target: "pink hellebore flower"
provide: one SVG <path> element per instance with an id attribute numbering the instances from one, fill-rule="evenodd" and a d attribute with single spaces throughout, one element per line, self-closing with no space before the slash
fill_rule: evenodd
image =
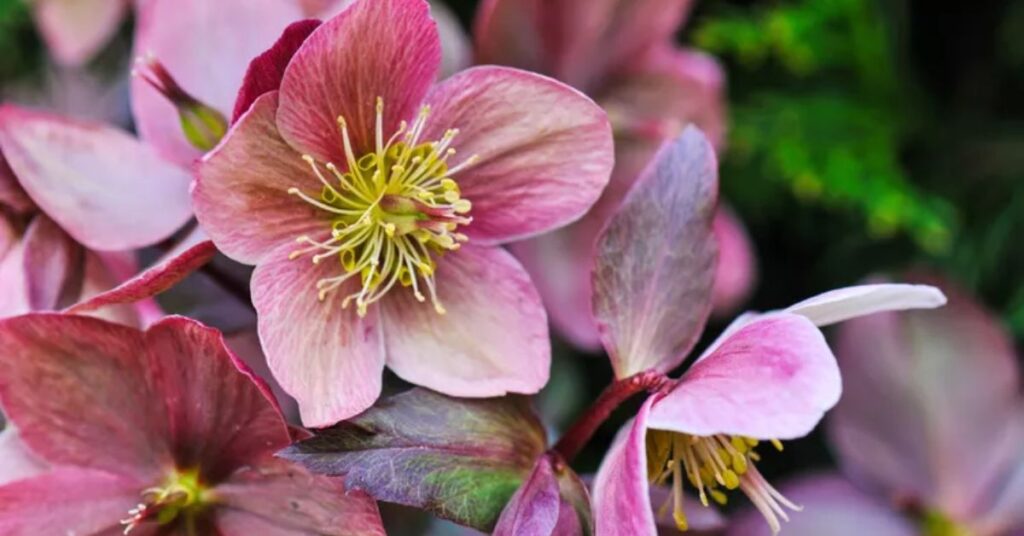
<path id="1" fill-rule="evenodd" d="M 606 183 L 612 163 L 611 135 L 605 114 L 585 96 L 549 78 L 507 68 L 483 67 L 466 70 L 434 86 L 440 55 L 437 31 L 424 0 L 359 0 L 311 33 L 287 64 L 277 88 L 258 96 L 218 148 L 202 160 L 193 194 L 198 220 L 220 249 L 237 261 L 257 265 L 251 281 L 261 340 L 276 379 L 298 400 L 306 425 L 323 427 L 363 411 L 379 397 L 384 363 L 403 379 L 455 396 L 480 397 L 536 392 L 547 381 L 550 356 L 546 317 L 528 274 L 499 244 L 562 226 L 586 212 Z"/>
<path id="2" fill-rule="evenodd" d="M 683 507 L 683 488 L 688 482 L 698 493 L 702 503 L 726 503 L 728 490 L 740 489 L 763 514 L 774 532 L 787 516 L 785 509 L 800 509 L 777 492 L 757 471 L 759 441 L 769 441 L 781 451 L 781 441 L 805 436 L 840 397 L 839 369 L 819 327 L 873 311 L 940 306 L 944 296 L 933 287 L 905 285 L 868 285 L 831 291 L 780 311 L 740 316 L 684 373 L 647 400 L 632 423 L 621 431 L 597 474 L 593 495 L 596 529 L 601 536 L 656 534 L 655 516 L 649 496 L 649 483 L 671 483 L 673 516 L 680 530 L 688 526 Z M 709 313 L 715 252 L 712 224 L 717 186 L 713 148 L 695 128 L 691 127 L 659 152 L 598 240 L 594 279 L 594 313 L 618 379 L 649 370 L 665 373 L 680 365 L 697 340 Z M 682 251 L 667 244 L 687 244 Z"/>
<path id="3" fill-rule="evenodd" d="M 716 147 L 722 147 L 725 128 L 724 76 L 715 60 L 697 51 L 677 48 L 673 35 L 684 22 L 690 4 L 689 0 L 486 0 L 480 8 L 475 26 L 477 62 L 514 66 L 550 75 L 592 96 L 607 111 L 615 134 L 616 165 L 609 185 L 590 213 L 576 224 L 512 247 L 534 278 L 555 326 L 571 343 L 585 349 L 600 349 L 600 341 L 590 313 L 591 293 L 589 272 L 593 245 L 597 235 L 663 141 L 676 137 L 687 124 L 695 124 L 707 133 Z M 747 297 L 757 275 L 752 245 L 740 221 L 725 207 L 717 214 L 714 230 L 720 246 L 721 261 L 715 279 L 714 308 L 717 314 L 731 312 Z"/>
<path id="4" fill-rule="evenodd" d="M 225 346 L 219 332 L 182 317 L 167 317 L 144 332 L 88 317 L 39 313 L 0 321 L 0 344 L 6 351 L 0 366 L 0 403 L 16 429 L 23 448 L 40 463 L 39 474 L 11 481 L 0 487 L 0 533 L 11 535 L 70 534 L 124 534 L 319 535 L 384 535 L 375 503 L 364 494 L 346 491 L 340 481 L 308 474 L 302 467 L 274 458 L 273 453 L 291 442 L 290 432 L 267 390 Z M 5 432 L 5 447 L 13 438 Z"/>
<path id="5" fill-rule="evenodd" d="M 846 516 L 856 515 L 880 528 L 870 534 L 900 536 L 905 534 L 995 536 L 1024 534 L 1024 397 L 1021 392 L 1019 361 L 1012 340 L 993 315 L 964 292 L 934 278 L 924 276 L 923 281 L 943 286 L 950 296 L 949 306 L 938 311 L 902 315 L 882 314 L 850 322 L 840 329 L 836 352 L 848 386 L 844 397 L 828 420 L 828 430 L 847 481 L 838 476 L 819 475 L 793 484 L 794 493 L 806 496 L 807 505 Z M 794 531 L 797 535 L 837 534 L 863 534 L 823 516 L 809 516 Z"/>

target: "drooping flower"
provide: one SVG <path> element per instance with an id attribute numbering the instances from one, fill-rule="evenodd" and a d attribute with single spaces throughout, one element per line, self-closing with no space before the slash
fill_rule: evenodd
<path id="1" fill-rule="evenodd" d="M 837 401 L 841 390 L 838 366 L 818 327 L 872 312 L 939 306 L 945 298 L 933 287 L 908 285 L 870 285 L 833 290 L 777 312 L 741 315 L 683 374 L 650 397 L 614 442 L 597 475 L 593 497 L 597 531 L 605 536 L 655 534 L 655 517 L 648 491 L 650 483 L 672 485 L 672 499 L 667 503 L 680 530 L 687 528 L 683 489 L 691 486 L 703 504 L 727 502 L 729 491 L 742 490 L 777 533 L 787 511 L 800 509 L 766 482 L 756 467 L 767 442 L 781 451 L 781 441 L 805 436 Z M 618 379 L 649 371 L 666 373 L 682 363 L 699 336 L 709 313 L 716 251 L 712 229 L 717 186 L 714 153 L 708 141 L 692 126 L 660 151 L 635 186 L 598 241 L 594 271 L 594 313 Z"/>
<path id="2" fill-rule="evenodd" d="M 488 0 L 481 5 L 474 30 L 478 63 L 508 65 L 551 75 L 592 96 L 608 113 L 615 135 L 616 165 L 609 185 L 591 211 L 581 221 L 558 231 L 513 246 L 513 250 L 532 274 L 550 314 L 553 325 L 572 343 L 584 349 L 600 349 L 600 341 L 590 313 L 591 293 L 589 273 L 593 244 L 603 226 L 662 143 L 677 136 L 688 123 L 701 128 L 717 147 L 722 147 L 725 127 L 724 76 L 715 60 L 697 51 L 676 47 L 674 33 L 683 24 L 690 4 L 688 0 L 613 0 L 593 2 L 574 0 Z M 718 213 L 715 229 L 721 252 L 713 304 L 716 313 L 731 313 L 747 296 L 756 278 L 755 259 L 749 238 L 733 212 L 725 208 Z"/>
<path id="3" fill-rule="evenodd" d="M 144 332 L 97 319 L 72 315 L 37 313 L 0 321 L 0 344 L 6 351 L 0 366 L 0 405 L 15 427 L 23 447 L 47 466 L 40 474 L 11 481 L 0 487 L 0 532 L 7 534 L 221 534 L 226 535 L 281 534 L 384 535 L 375 503 L 363 494 L 346 491 L 341 481 L 311 475 L 297 465 L 274 458 L 273 453 L 291 442 L 290 431 L 265 387 L 226 347 L 219 333 L 183 317 L 166 317 Z"/>
<path id="4" fill-rule="evenodd" d="M 456 396 L 494 396 L 510 392 L 534 393 L 546 382 L 550 355 L 545 315 L 527 273 L 498 244 L 553 229 L 580 216 L 599 195 L 611 171 L 611 137 L 605 114 L 581 93 L 548 78 L 507 68 L 485 67 L 466 70 L 434 86 L 440 55 L 436 29 L 423 0 L 360 0 L 310 33 L 275 81 L 280 86 L 257 97 L 219 147 L 201 161 L 193 194 L 198 220 L 220 249 L 236 260 L 257 266 L 251 281 L 261 337 L 272 371 L 285 389 L 298 399 L 306 425 L 326 426 L 368 408 L 379 395 L 384 363 L 405 380 Z"/>
<path id="5" fill-rule="evenodd" d="M 827 421 L 828 432 L 846 479 L 839 475 L 820 475 L 803 478 L 787 487 L 813 505 L 836 516 L 867 518 L 880 528 L 871 534 L 900 534 L 998 536 L 1024 533 L 1024 399 L 1021 392 L 1019 363 L 1011 338 L 992 315 L 963 291 L 934 277 L 919 277 L 922 281 L 942 286 L 950 296 L 950 304 L 941 310 L 903 315 L 881 314 L 847 323 L 838 331 L 837 356 L 847 384 L 846 393 Z M 845 527 L 820 514 L 795 525 L 794 535 L 837 534 Z M 740 519 L 733 534 L 757 534 L 757 531 L 739 531 L 751 522 Z"/>

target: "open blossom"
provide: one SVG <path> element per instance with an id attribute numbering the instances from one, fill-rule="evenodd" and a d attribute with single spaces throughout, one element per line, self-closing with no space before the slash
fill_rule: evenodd
<path id="1" fill-rule="evenodd" d="M 384 535 L 375 503 L 365 495 L 346 491 L 341 481 L 311 475 L 297 465 L 274 458 L 273 453 L 291 442 L 291 434 L 266 388 L 227 348 L 218 332 L 182 317 L 166 317 L 144 332 L 97 319 L 72 315 L 38 313 L 0 321 L 0 344 L 6 351 L 0 366 L 0 404 L 15 428 L 22 449 L 39 464 L 36 475 L 15 479 L 0 487 L 0 533 L 16 535 L 43 534 L 250 534 Z M 4 448 L 12 447 L 8 430 Z"/>
<path id="2" fill-rule="evenodd" d="M 550 353 L 545 314 L 525 270 L 498 244 L 553 229 L 582 215 L 605 186 L 611 167 L 611 137 L 605 114 L 581 93 L 548 78 L 507 68 L 483 67 L 464 71 L 434 85 L 440 58 L 437 31 L 423 0 L 363 0 L 312 31 L 289 60 L 274 88 L 257 97 L 220 145 L 200 164 L 193 197 L 199 222 L 221 250 L 238 261 L 256 265 L 252 285 L 261 339 L 275 377 L 299 402 L 306 425 L 326 426 L 367 409 L 379 395 L 384 363 L 403 379 L 457 396 L 494 396 L 510 392 L 535 393 L 547 380 Z"/>
<path id="3" fill-rule="evenodd" d="M 814 515 L 794 525 L 793 535 L 858 534 L 840 521 L 853 516 L 877 529 L 870 533 L 897 536 L 906 534 L 995 536 L 1024 534 L 1024 399 L 1021 392 L 1019 361 L 1011 338 L 999 324 L 998 319 L 958 288 L 929 276 L 917 278 L 944 287 L 951 298 L 948 306 L 940 310 L 902 315 L 882 314 L 850 322 L 838 330 L 837 357 L 847 383 L 846 393 L 826 423 L 841 469 L 849 477 L 823 474 L 803 478 L 785 487 L 831 516 Z M 750 527 L 750 520 L 740 519 L 733 534 L 758 534 L 739 530 Z"/>
<path id="4" fill-rule="evenodd" d="M 733 489 L 744 493 L 777 533 L 781 520 L 800 507 L 777 492 L 755 467 L 768 443 L 781 451 L 781 441 L 805 436 L 838 400 L 841 388 L 838 366 L 818 327 L 876 311 L 939 306 L 945 298 L 933 287 L 906 285 L 869 285 L 835 290 L 809 299 L 781 311 L 740 316 L 678 379 L 670 381 L 646 401 L 633 421 L 621 431 L 598 472 L 593 495 L 597 532 L 604 535 L 656 534 L 655 516 L 649 496 L 649 485 L 671 484 L 671 512 L 680 530 L 688 526 L 683 497 L 684 487 L 691 487 L 705 506 L 712 501 L 724 504 Z M 713 149 L 699 131 L 691 127 L 660 151 L 598 240 L 594 274 L 594 313 L 618 378 L 626 378 L 645 371 L 668 372 L 682 362 L 695 343 L 709 314 L 716 249 L 712 230 L 717 186 Z"/>
<path id="5" fill-rule="evenodd" d="M 584 349 L 599 349 L 599 338 L 590 313 L 591 295 L 589 272 L 593 245 L 597 235 L 663 141 L 676 137 L 687 124 L 694 124 L 703 130 L 718 148 L 722 145 L 725 127 L 724 76 L 715 60 L 695 50 L 678 48 L 673 35 L 684 22 L 691 2 L 684 0 L 615 0 L 595 2 L 572 0 L 489 0 L 482 3 L 475 25 L 476 58 L 479 63 L 509 65 L 550 75 L 589 94 L 608 112 L 615 136 L 616 165 L 609 185 L 588 215 L 569 227 L 513 246 L 513 250 L 534 277 L 554 325 L 570 342 Z M 712 303 L 717 313 L 728 313 L 737 308 L 753 286 L 756 271 L 752 246 L 741 223 L 727 207 L 716 214 L 715 232 L 721 255 Z"/>

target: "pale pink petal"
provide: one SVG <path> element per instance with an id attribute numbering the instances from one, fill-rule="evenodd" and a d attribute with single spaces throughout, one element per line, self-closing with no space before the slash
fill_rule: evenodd
<path id="1" fill-rule="evenodd" d="M 409 382 L 454 396 L 469 397 L 490 397 L 513 393 L 535 393 L 547 383 L 550 366 L 550 347 L 546 318 L 541 302 L 526 272 L 508 252 L 496 247 L 475 247 L 470 244 L 439 259 L 436 277 L 438 299 L 447 312 L 439 315 L 430 303 L 418 303 L 408 289 L 393 289 L 382 301 L 381 308 L 389 367 L 398 375 Z"/>
<path id="2" fill-rule="evenodd" d="M 999 320 L 962 292 L 943 283 L 951 302 L 945 307 L 931 311 L 880 314 L 847 322 L 839 330 L 837 351 L 847 393 L 832 414 L 829 428 L 842 465 L 848 472 L 892 494 L 908 496 L 963 520 L 974 514 L 978 504 L 990 501 L 990 486 L 1004 476 L 1009 465 L 1019 459 L 1019 445 L 1024 444 L 1024 421 L 1020 417 L 1020 375 L 1012 340 L 999 324 Z"/>
<path id="3" fill-rule="evenodd" d="M 61 467 L 42 475 L 0 486 L 0 533 L 9 536 L 65 535 L 114 535 L 123 530 L 120 520 L 127 517 L 128 511 L 138 504 L 144 484 L 131 478 L 101 471 L 71 467 Z"/>
<path id="4" fill-rule="evenodd" d="M 750 294 L 756 279 L 756 261 L 753 249 L 753 245 L 742 224 L 732 210 L 723 206 L 716 213 L 713 225 L 713 229 L 719 248 L 719 260 L 716 271 L 712 299 L 713 314 L 717 316 L 734 311 Z"/>
<path id="5" fill-rule="evenodd" d="M 492 536 L 551 536 L 555 530 L 559 520 L 562 503 L 557 479 L 548 457 L 542 456 L 519 488 L 511 498 L 501 513 Z"/>
<path id="6" fill-rule="evenodd" d="M 449 160 L 455 166 L 476 155 L 477 162 L 453 175 L 464 197 L 472 202 L 472 222 L 465 231 L 472 239 L 495 243 L 524 238 L 556 228 L 576 220 L 591 207 L 608 181 L 613 161 L 611 132 L 605 113 L 583 94 L 554 80 L 531 73 L 500 67 L 476 67 L 453 76 L 432 89 L 426 101 L 433 109 L 423 139 L 438 140 L 447 129 L 456 128 L 459 132 L 451 146 L 459 152 Z"/>
<path id="7" fill-rule="evenodd" d="M 69 300 L 76 300 L 82 286 L 84 253 L 83 248 L 69 236 L 55 223 L 43 214 L 33 219 L 26 230 L 24 241 L 24 267 L 28 289 L 29 305 L 32 310 L 54 310 Z"/>
<path id="8" fill-rule="evenodd" d="M 329 232 L 329 221 L 322 219 L 323 213 L 294 195 L 288 194 L 288 188 L 295 187 L 310 192 L 320 192 L 322 186 L 311 168 L 278 134 L 274 120 L 277 104 L 277 92 L 271 92 L 258 98 L 227 135 L 224 141 L 200 162 L 192 194 L 197 220 L 221 251 L 239 262 L 253 264 L 269 258 L 270 253 L 284 244 L 294 244 L 295 239 L 302 235 Z"/>
<path id="9" fill-rule="evenodd" d="M 791 439 L 804 436 L 814 428 L 826 411 L 838 401 L 841 390 L 839 371 L 833 355 L 820 331 L 806 318 L 793 314 L 779 313 L 761 317 L 737 330 L 711 354 L 691 367 L 672 391 L 653 405 L 648 427 L 702 436 L 718 434 L 737 435 L 762 439 Z"/>
<path id="10" fill-rule="evenodd" d="M 189 175 L 186 171 L 162 159 L 149 147 L 122 131 L 105 125 L 64 118 L 7 105 L 0 109 L 0 147 L 23 187 L 39 207 L 80 243 L 97 250 L 124 250 L 149 245 L 169 235 L 187 221 L 191 213 L 188 195 Z"/>
<path id="11" fill-rule="evenodd" d="M 0 215 L 0 318 L 30 312 L 28 284 L 24 261 L 25 244 L 18 233 L 5 216 Z"/>
<path id="12" fill-rule="evenodd" d="M 216 481 L 235 468 L 259 461 L 290 443 L 289 431 L 267 386 L 252 374 L 246 365 L 228 350 L 219 331 L 204 326 L 195 321 L 182 317 L 168 317 L 151 327 L 145 334 L 148 358 L 157 372 L 157 389 L 168 409 L 176 464 L 182 467 L 200 467 L 205 478 Z"/>
<path id="13" fill-rule="evenodd" d="M 322 23 L 318 20 L 308 19 L 290 24 L 273 45 L 250 62 L 235 101 L 230 123 L 235 123 L 249 108 L 258 97 L 266 93 L 279 89 L 286 68 L 291 59 L 308 36 Z"/>
<path id="14" fill-rule="evenodd" d="M 272 45 L 288 24 L 303 18 L 301 9 L 295 2 L 278 0 L 149 0 L 138 8 L 134 48 L 134 55 L 141 58 L 151 54 L 165 67 L 180 86 L 195 98 L 229 117 L 249 61 Z M 202 154 L 185 139 L 176 109 L 167 98 L 148 85 L 140 76 L 132 79 L 132 105 L 137 127 L 142 138 L 156 146 L 164 156 L 185 165 Z"/>
<path id="15" fill-rule="evenodd" d="M 725 77 L 721 67 L 711 56 L 692 50 L 679 49 L 667 44 L 655 47 L 631 61 L 611 77 L 594 96 L 597 101 L 607 110 L 617 136 L 627 139 L 660 139 L 673 137 L 688 124 L 694 124 L 704 132 L 715 147 L 720 149 L 724 143 L 726 122 Z"/>
<path id="16" fill-rule="evenodd" d="M 226 535 L 308 536 L 329 535 L 336 536 L 384 536 L 384 531 L 376 503 L 365 493 L 346 490 L 341 479 L 312 475 L 300 466 L 281 460 L 271 460 L 253 467 L 241 470 L 224 483 L 216 487 L 216 493 L 220 501 L 216 515 L 216 524 Z"/>
<path id="17" fill-rule="evenodd" d="M 0 434 L 0 485 L 43 473 L 47 468 L 46 464 L 28 449 L 13 427 L 8 426 Z"/>
<path id="18" fill-rule="evenodd" d="M 880 500 L 864 493 L 839 476 L 829 475 L 815 475 L 801 478 L 781 487 L 782 494 L 795 503 L 804 507 L 803 511 L 790 514 L 790 521 L 783 524 L 781 533 L 787 536 L 914 536 L 921 534 L 909 518 L 903 516 Z M 727 536 L 772 536 L 772 531 L 762 515 L 755 510 L 749 508 L 737 516 L 727 532 Z"/>
<path id="19" fill-rule="evenodd" d="M 281 86 L 281 106 L 276 117 L 283 137 L 293 146 L 323 161 L 332 161 L 340 166 L 345 162 L 341 134 L 336 118 L 343 116 L 347 122 L 354 150 L 357 156 L 372 150 L 374 143 L 375 105 L 377 97 L 383 100 L 383 125 L 385 138 L 396 130 L 401 120 L 411 120 L 438 71 L 441 59 L 440 45 L 436 25 L 430 17 L 427 0 L 374 0 L 356 2 L 313 32 L 295 55 L 285 71 Z"/>
<path id="20" fill-rule="evenodd" d="M 76 66 L 86 63 L 107 43 L 117 30 L 127 11 L 129 0 L 38 0 L 33 3 L 33 15 L 36 24 L 52 55 L 57 62 L 65 65 Z"/>
<path id="21" fill-rule="evenodd" d="M 786 311 L 805 316 L 820 327 L 879 312 L 915 309 L 929 309 L 939 307 L 946 303 L 946 298 L 940 290 L 928 285 L 886 284 L 869 284 L 835 289 L 802 301 L 787 308 Z"/>
<path id="22" fill-rule="evenodd" d="M 367 317 L 359 318 L 354 304 L 342 309 L 343 299 L 352 292 L 352 285 L 347 284 L 326 294 L 325 300 L 318 300 L 317 280 L 342 275 L 342 266 L 333 262 L 324 262 L 314 265 L 308 258 L 288 259 L 288 249 L 275 251 L 268 261 L 257 266 L 251 281 L 253 303 L 258 313 L 258 329 L 269 366 L 282 388 L 298 401 L 303 423 L 311 427 L 324 427 L 353 416 L 370 407 L 380 394 L 384 360 L 384 343 L 377 316 L 377 308 L 371 308 Z"/>
<path id="23" fill-rule="evenodd" d="M 655 399 L 651 396 L 642 406 L 635 419 L 620 430 L 604 458 L 595 478 L 592 497 L 595 517 L 596 533 L 605 536 L 629 536 L 658 534 L 649 494 L 647 476 L 646 438 L 648 417 Z"/>
<path id="24" fill-rule="evenodd" d="M 178 255 L 165 259 L 129 280 L 113 288 L 68 308 L 65 312 L 71 314 L 80 314 L 115 305 L 131 304 L 157 295 L 170 288 L 213 258 L 217 250 L 208 239 L 195 245 Z"/>
<path id="25" fill-rule="evenodd" d="M 34 314 L 0 321 L 0 344 L 5 350 L 0 365 L 0 401 L 6 414 L 15 424 L 22 440 L 46 462 L 84 466 L 147 478 L 160 472 L 172 462 L 164 404 L 154 403 L 155 379 L 145 356 L 145 345 L 141 333 L 136 330 L 90 318 L 52 314 Z"/>
<path id="26" fill-rule="evenodd" d="M 676 140 L 664 145 L 598 239 L 593 275 L 594 313 L 604 346 L 608 350 L 617 378 L 623 378 L 650 369 L 666 372 L 681 362 L 697 340 L 710 311 L 712 287 L 717 251 L 712 232 L 712 223 L 717 196 L 716 160 L 711 145 L 697 128 L 690 127 Z"/>
<path id="27" fill-rule="evenodd" d="M 1019 455 L 1007 469 L 1007 474 L 1003 475 L 998 484 L 998 489 L 988 503 L 980 506 L 987 509 L 978 525 L 979 531 L 985 534 L 1012 534 L 1016 535 L 1024 531 L 1024 511 L 1021 507 L 1024 503 L 1024 448 Z M 1024 407 L 1019 417 L 1024 421 Z M 1018 532 L 1009 532 L 1014 530 Z"/>

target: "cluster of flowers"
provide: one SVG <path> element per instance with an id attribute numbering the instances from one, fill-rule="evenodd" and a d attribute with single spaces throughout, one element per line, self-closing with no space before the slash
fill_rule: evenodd
<path id="1" fill-rule="evenodd" d="M 709 507 L 739 489 L 767 522 L 739 519 L 728 528 L 739 535 L 778 530 L 794 509 L 793 532 L 824 534 L 912 534 L 921 518 L 938 534 L 1001 534 L 1023 527 L 1024 427 L 1011 343 L 966 296 L 937 314 L 886 312 L 938 307 L 947 300 L 935 286 L 879 283 L 834 290 L 778 311 L 742 314 L 677 378 L 670 378 L 696 344 L 710 315 L 733 311 L 754 281 L 753 257 L 741 226 L 728 209 L 718 207 L 716 155 L 723 138 L 722 76 L 712 59 L 672 44 L 688 8 L 683 0 L 487 0 L 474 27 L 477 66 L 452 73 L 467 56 L 449 20 L 439 28 L 426 1 L 137 0 L 132 107 L 139 138 L 109 126 L 6 105 L 0 110 L 0 401 L 8 426 L 0 438 L 0 535 L 75 534 L 383 535 L 376 499 L 420 507 L 467 526 L 504 535 L 654 535 L 662 528 L 722 531 L 722 519 Z M 248 266 L 260 345 L 275 386 L 295 399 L 303 428 L 287 422 L 273 393 L 212 327 L 164 312 L 152 301 L 219 253 Z M 547 315 L 557 330 L 582 349 L 605 348 L 616 380 L 588 413 L 551 448 L 526 398 L 547 384 L 551 357 Z M 861 492 L 836 475 L 799 482 L 788 499 L 756 469 L 765 447 L 807 435 L 840 399 L 840 367 L 819 328 L 866 315 L 843 328 L 840 353 L 851 388 L 831 424 L 845 470 L 866 488 Z M 589 489 L 567 465 L 617 404 L 642 391 L 650 395 L 613 443 Z M 38 1 L 45 34 L 58 56 L 74 62 L 101 38 L 68 43 L 52 25 L 64 2 Z M 128 3 L 111 1 L 83 11 L 109 22 L 82 22 L 97 32 L 113 27 Z M 415 389 L 381 400 L 384 366 Z M 165 255 L 140 273 L 132 251 L 153 245 Z M 870 495 L 880 489 L 901 499 L 898 513 Z"/>

